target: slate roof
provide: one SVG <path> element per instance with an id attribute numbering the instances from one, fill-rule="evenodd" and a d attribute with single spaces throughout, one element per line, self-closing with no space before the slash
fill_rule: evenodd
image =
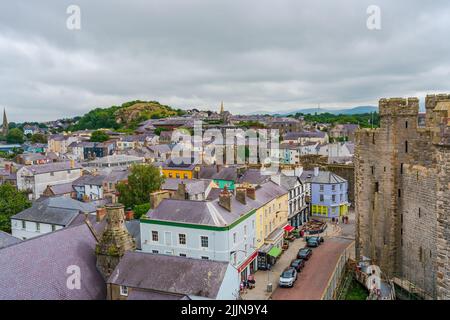
<path id="1" fill-rule="evenodd" d="M 130 171 L 127 169 L 125 170 L 112 170 L 107 174 L 106 175 L 104 181 L 107 182 L 117 182 L 127 180 L 129 175 L 130 175 Z"/>
<path id="2" fill-rule="evenodd" d="M 205 193 L 209 185 L 211 184 L 212 180 L 206 179 L 199 179 L 201 180 L 193 179 L 186 179 L 184 180 L 182 179 L 166 178 L 162 186 L 161 187 L 162 190 L 170 190 L 174 191 L 178 190 L 178 188 L 179 184 L 183 182 L 186 186 L 186 190 L 190 195 L 194 195 L 198 194 Z"/>
<path id="3" fill-rule="evenodd" d="M 186 295 L 180 294 L 165 293 L 153 291 L 147 291 L 135 289 L 128 294 L 127 300 L 190 300 Z"/>
<path id="4" fill-rule="evenodd" d="M 288 133 L 284 135 L 284 140 L 296 140 L 300 138 L 324 138 L 326 135 L 326 133 L 322 131 L 318 130 L 313 130 L 315 131 L 304 131 L 294 132 Z"/>
<path id="5" fill-rule="evenodd" d="M 129 155 L 110 155 L 91 161 L 90 160 L 90 164 L 114 164 L 124 162 L 141 162 L 143 163 L 145 159 L 141 157 L 137 157 Z"/>
<path id="6" fill-rule="evenodd" d="M 204 179 L 212 179 L 213 177 L 217 172 L 217 167 L 214 165 L 207 166 L 203 165 L 200 168 L 199 174 L 199 178 Z"/>
<path id="7" fill-rule="evenodd" d="M 72 182 L 73 186 L 80 186 L 91 185 L 102 186 L 105 179 L 105 176 L 101 175 L 84 175 L 74 181 Z"/>
<path id="8" fill-rule="evenodd" d="M 241 177 L 239 177 L 238 181 L 241 185 L 243 183 L 256 184 L 261 184 L 269 180 L 270 180 L 270 175 L 265 175 L 261 174 L 261 170 L 259 169 L 247 169 L 249 170 L 245 171 Z"/>
<path id="9" fill-rule="evenodd" d="M 108 283 L 147 290 L 158 291 L 164 293 L 168 293 L 202 297 L 214 299 L 217 295 L 221 286 L 228 266 L 228 262 L 221 262 L 215 261 L 172 256 L 139 252 L 126 252 L 118 265 L 106 283 Z"/>
<path id="10" fill-rule="evenodd" d="M 67 183 L 54 185 L 49 186 L 50 190 L 52 191 L 55 196 L 67 194 L 75 190 L 73 190 L 72 182 Z"/>
<path id="11" fill-rule="evenodd" d="M 219 171 L 213 175 L 213 179 L 223 180 L 232 181 L 236 181 L 238 177 L 237 168 L 235 167 L 221 167 Z"/>
<path id="12" fill-rule="evenodd" d="M 294 188 L 297 184 L 299 182 L 299 178 L 295 176 L 288 176 L 284 174 L 280 174 L 280 185 L 286 189 L 286 190 L 290 190 Z"/>
<path id="13" fill-rule="evenodd" d="M 42 174 L 52 172 L 62 171 L 69 170 L 80 169 L 82 168 L 80 164 L 76 163 L 75 164 L 73 168 L 70 161 L 65 161 L 67 162 L 56 162 L 47 164 L 35 165 L 26 166 L 25 169 L 34 174 Z"/>
<path id="14" fill-rule="evenodd" d="M 0 249 L 16 244 L 21 242 L 21 240 L 7 233 L 0 230 Z"/>
<path id="15" fill-rule="evenodd" d="M 141 244 L 140 225 L 140 221 L 137 219 L 136 219 L 129 221 L 125 221 L 125 224 L 126 228 L 132 237 L 135 239 L 136 247 L 139 250 L 141 250 Z"/>
<path id="16" fill-rule="evenodd" d="M 0 250 L 0 300 L 97 300 L 106 298 L 106 285 L 101 275 L 96 268 L 96 261 L 95 250 L 96 240 L 86 223 L 78 226 L 63 229 L 27 240 L 15 245 Z M 69 290 L 66 284 L 69 276 L 67 272 L 69 266 L 79 266 L 81 274 L 81 289 Z"/>
<path id="17" fill-rule="evenodd" d="M 324 171 L 320 170 L 318 176 L 314 176 L 314 171 L 303 171 L 301 178 L 302 181 L 307 181 L 312 183 L 325 184 L 331 184 L 342 183 L 346 182 L 346 180 L 339 176 L 333 173 L 328 171 Z"/>
<path id="18" fill-rule="evenodd" d="M 232 195 L 231 202 L 231 212 L 219 205 L 219 199 L 208 201 L 198 201 L 167 199 L 163 200 L 156 209 L 149 210 L 147 217 L 151 220 L 169 221 L 194 224 L 222 227 L 229 226 L 243 215 L 262 206 L 275 198 L 287 193 L 285 189 L 270 181 L 256 188 L 256 201 L 246 196 L 246 204 L 242 204 Z"/>
<path id="19" fill-rule="evenodd" d="M 155 145 L 146 147 L 152 152 L 155 153 L 162 153 L 160 154 L 171 152 L 171 149 L 169 145 L 167 144 L 162 144 L 158 145 Z"/>
<path id="20" fill-rule="evenodd" d="M 173 161 L 173 159 L 170 159 L 165 162 L 164 161 L 163 168 L 166 169 L 172 169 L 187 170 L 191 171 L 195 168 L 196 164 L 195 159 L 183 158 L 180 157 L 175 160 L 177 161 Z"/>
<path id="21" fill-rule="evenodd" d="M 33 203 L 32 207 L 25 210 L 11 217 L 12 219 L 30 221 L 65 226 L 69 225 L 80 213 L 92 213 L 96 212 L 96 206 L 89 203 L 85 203 L 63 196 L 51 197 L 50 198 L 42 197 Z"/>

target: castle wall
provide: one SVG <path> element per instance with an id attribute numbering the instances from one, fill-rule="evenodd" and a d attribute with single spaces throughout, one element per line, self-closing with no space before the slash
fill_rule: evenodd
<path id="1" fill-rule="evenodd" d="M 436 261 L 437 269 L 437 299 L 450 299 L 450 141 L 447 141 L 447 144 L 438 148 L 437 156 L 437 160 L 439 164 L 437 172 L 437 203 L 436 207 L 437 217 L 437 257 Z"/>
<path id="2" fill-rule="evenodd" d="M 402 207 L 401 218 L 402 222 L 401 237 L 401 245 L 402 255 L 400 276 L 414 284 L 421 289 L 428 293 L 431 297 L 435 297 L 436 269 L 436 265 L 437 249 L 436 245 L 437 237 L 437 222 L 436 207 L 437 197 L 436 182 L 437 178 L 436 169 L 420 166 L 404 165 L 401 184 L 404 191 L 404 195 L 402 199 Z"/>
<path id="3" fill-rule="evenodd" d="M 431 95 L 426 97 L 426 128 L 417 128 L 418 98 L 403 99 L 397 98 L 380 100 L 381 127 L 372 131 L 366 129 L 357 131 L 355 157 L 355 199 L 357 219 L 357 255 L 371 257 L 389 277 L 397 277 L 408 280 L 418 288 L 424 290 L 428 297 L 450 300 L 450 124 L 448 117 L 450 110 L 450 95 Z"/>

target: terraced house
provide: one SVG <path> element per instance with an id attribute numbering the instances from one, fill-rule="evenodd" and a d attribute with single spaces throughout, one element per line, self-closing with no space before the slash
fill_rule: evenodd
<path id="1" fill-rule="evenodd" d="M 257 270 L 257 216 L 256 212 L 261 208 L 269 204 L 281 207 L 278 200 L 284 190 L 271 181 L 256 188 L 251 186 L 236 188 L 235 196 L 226 188 L 220 192 L 219 198 L 211 201 L 198 201 L 167 199 L 163 200 L 156 209 L 150 210 L 145 218 L 141 218 L 141 241 L 142 251 L 151 253 L 173 255 L 192 258 L 229 262 L 240 272 L 242 280 Z M 274 227 L 282 224 L 280 214 L 272 226 Z M 286 211 L 284 224 L 288 223 Z M 277 190 L 280 194 L 273 191 Z"/>

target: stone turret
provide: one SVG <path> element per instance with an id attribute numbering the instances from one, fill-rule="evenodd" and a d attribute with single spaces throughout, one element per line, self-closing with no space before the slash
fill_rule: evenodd
<path id="1" fill-rule="evenodd" d="M 124 206 L 120 204 L 110 204 L 106 206 L 106 227 L 96 247 L 97 263 L 97 267 L 106 281 L 119 263 L 121 258 L 125 253 L 127 251 L 134 251 L 136 248 L 135 241 L 125 227 L 125 219 Z"/>

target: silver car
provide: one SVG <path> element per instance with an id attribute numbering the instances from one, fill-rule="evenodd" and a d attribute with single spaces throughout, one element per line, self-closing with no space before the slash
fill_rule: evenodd
<path id="1" fill-rule="evenodd" d="M 282 287 L 293 287 L 295 282 L 297 279 L 297 271 L 292 267 L 285 269 L 282 273 L 279 280 L 279 286 Z"/>

